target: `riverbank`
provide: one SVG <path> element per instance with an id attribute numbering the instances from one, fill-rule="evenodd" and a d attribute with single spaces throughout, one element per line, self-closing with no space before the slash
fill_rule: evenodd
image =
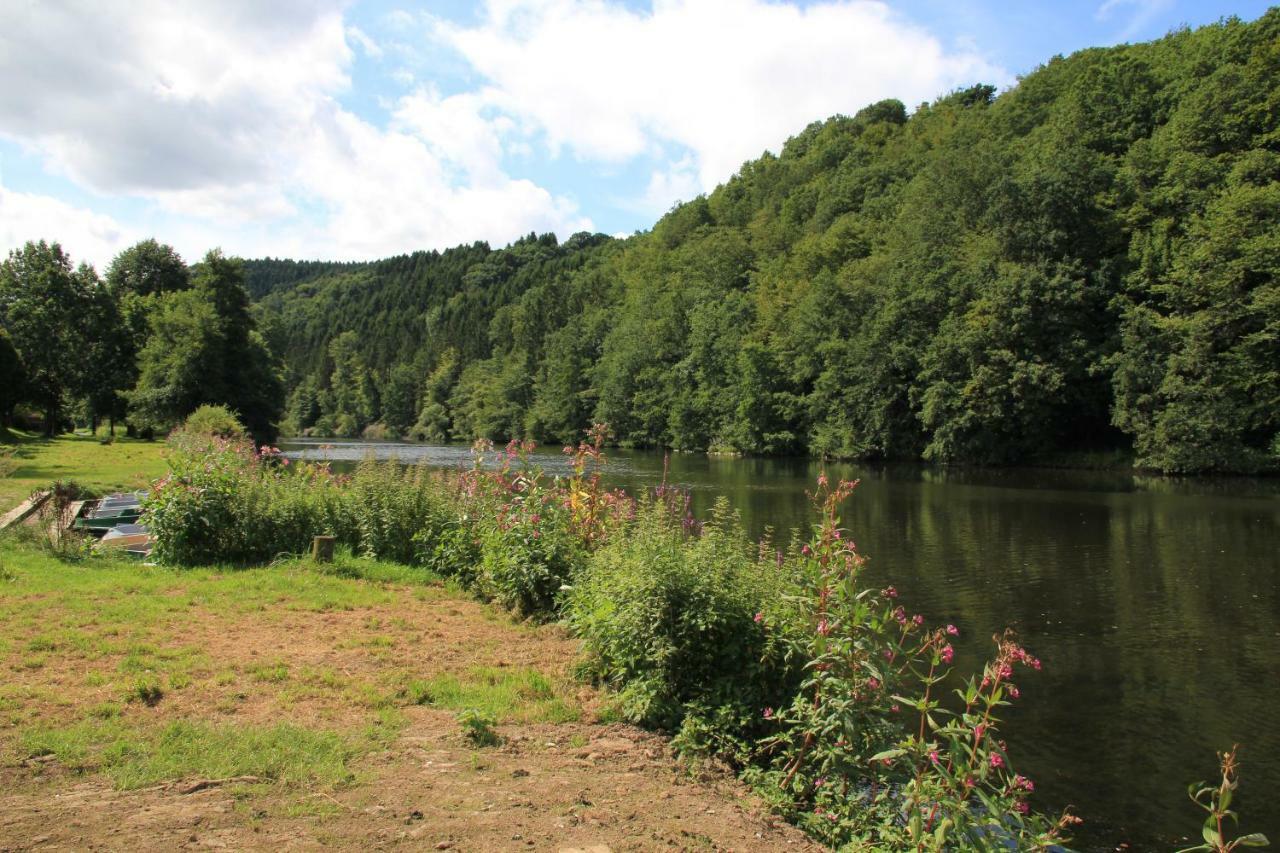
<path id="1" fill-rule="evenodd" d="M 0 436 L 0 452 L 8 451 L 13 469 L 9 476 L 0 477 L 0 513 L 7 511 L 28 497 L 34 489 L 46 487 L 53 481 L 74 480 L 85 488 L 99 493 L 142 488 L 164 473 L 166 467 L 163 456 L 165 446 L 163 442 L 147 441 L 119 436 L 104 445 L 105 431 L 96 436 L 84 434 L 65 434 L 49 438 L 36 433 L 11 430 Z"/>
<path id="2" fill-rule="evenodd" d="M 304 560 L 286 560 L 267 568 L 168 570 L 105 559 L 65 563 L 10 538 L 0 543 L 0 665 L 6 673 L 0 693 L 0 846 L 39 844 L 170 849 L 185 843 L 246 848 L 319 845 L 546 849 L 648 846 L 816 849 L 799 831 L 767 815 L 760 802 L 729 777 L 691 778 L 671 758 L 664 738 L 600 718 L 598 695 L 569 677 L 577 646 L 560 627 L 522 625 L 425 571 L 346 556 L 325 570 Z M 500 745 L 482 748 L 467 741 L 456 714 L 467 707 L 493 717 Z"/>

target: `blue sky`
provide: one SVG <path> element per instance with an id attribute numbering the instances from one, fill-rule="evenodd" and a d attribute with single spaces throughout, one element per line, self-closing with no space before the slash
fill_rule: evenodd
<path id="1" fill-rule="evenodd" d="M 649 3 L 564 0 L 411 3 L 400 0 L 232 0 L 218 4 L 145 0 L 127 4 L 18 1 L 7 6 L 0 32 L 0 101 L 0 251 L 40 238 L 60 241 L 74 258 L 103 266 L 120 250 L 147 236 L 171 243 L 192 261 L 214 245 L 234 254 L 321 258 L 370 258 L 482 239 L 501 245 L 529 231 L 629 233 L 647 227 L 676 201 L 707 191 L 766 149 L 773 150 L 809 122 L 892 96 L 914 105 L 961 85 L 987 81 L 1005 88 L 1049 58 L 1089 46 L 1152 39 L 1182 25 L 1197 26 L 1233 15 L 1252 20 L 1267 10 L 1264 2 L 1196 0 L 1082 0 L 1071 2 L 682 0 Z"/>

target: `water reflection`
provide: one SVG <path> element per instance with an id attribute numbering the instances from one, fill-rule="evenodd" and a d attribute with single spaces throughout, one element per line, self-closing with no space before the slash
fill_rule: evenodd
<path id="1" fill-rule="evenodd" d="M 957 655 L 975 665 L 988 652 L 990 636 L 1009 624 L 1045 663 L 1044 672 L 1025 679 L 1022 702 L 1010 713 L 1009 740 L 1020 769 L 1037 781 L 1044 808 L 1074 804 L 1087 821 L 1086 845 L 1108 850 L 1122 840 L 1142 850 L 1181 835 L 1199 837 L 1199 819 L 1185 795 L 1186 783 L 1214 776 L 1214 752 L 1240 741 L 1243 785 L 1235 803 L 1246 817 L 1241 830 L 1280 835 L 1280 715 L 1280 495 L 1275 480 L 1171 479 L 1107 472 L 1020 470 L 939 470 L 908 466 L 826 465 L 829 475 L 862 480 L 846 511 L 846 524 L 875 572 L 932 621 L 956 623 L 964 633 Z M 811 460 L 741 459 L 671 455 L 666 477 L 691 489 L 695 511 L 704 512 L 718 495 L 728 497 L 753 535 L 804 528 L 813 520 L 806 495 L 823 466 Z M 317 442 L 288 445 L 292 454 L 355 462 L 369 453 L 442 466 L 470 465 L 468 448 L 335 441 L 326 451 Z M 616 451 L 610 456 L 609 482 L 634 490 L 655 486 L 665 474 L 662 454 Z M 548 451 L 537 458 L 551 474 L 567 471 L 562 455 Z"/>

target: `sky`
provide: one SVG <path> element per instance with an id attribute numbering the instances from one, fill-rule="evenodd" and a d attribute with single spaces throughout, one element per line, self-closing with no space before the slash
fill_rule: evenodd
<path id="1" fill-rule="evenodd" d="M 1246 0 L 790 0 L 490 0 L 482 2 L 383 0 L 0 0 L 0 254 L 33 239 L 57 240 L 72 257 L 103 269 L 118 252 L 148 236 L 173 245 L 190 262 L 217 246 L 233 256 L 360 260 L 485 240 L 498 247 L 531 232 L 628 234 L 647 228 L 675 203 L 709 191 L 766 150 L 774 151 L 809 123 L 893 96 L 911 107 L 962 86 L 985 82 L 1006 89 L 1051 57 L 1091 46 L 1144 40 L 1232 15 L 1254 20 L 1268 4 Z"/>

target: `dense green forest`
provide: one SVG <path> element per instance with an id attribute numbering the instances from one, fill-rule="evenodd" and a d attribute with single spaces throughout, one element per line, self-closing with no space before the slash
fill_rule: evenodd
<path id="1" fill-rule="evenodd" d="M 58 243 L 30 242 L 0 263 L 0 425 L 8 426 L 19 406 L 39 413 L 44 431 L 54 433 L 76 422 L 93 428 L 107 420 L 113 433 L 117 420 L 127 418 L 129 429 L 145 434 L 167 431 L 203 403 L 222 403 L 234 408 L 254 435 L 265 441 L 274 436 L 283 394 L 280 365 L 255 327 L 241 261 L 211 250 L 201 262 L 190 267 L 169 247 L 147 239 L 116 256 L 102 280 L 88 264 L 76 267 Z"/>
<path id="2" fill-rule="evenodd" d="M 1280 9 L 1250 24 L 1232 20 L 1147 43 L 1084 51 L 1048 62 L 997 97 L 992 86 L 974 85 L 913 109 L 891 99 L 810 126 L 706 196 L 676 206 L 648 232 L 623 240 L 580 233 L 565 241 L 535 234 L 497 251 L 482 243 L 364 263 L 249 260 L 241 267 L 265 351 L 255 363 L 279 360 L 286 396 L 280 423 L 287 431 L 328 435 L 396 435 L 435 440 L 515 437 L 567 442 L 593 421 L 609 422 L 618 443 L 691 450 L 1003 464 L 1105 451 L 1168 472 L 1275 470 L 1280 459 Z M 131 390 L 122 398 L 137 410 L 152 398 Z M 171 388 L 144 367 L 150 386 Z M 131 344 L 145 355 L 144 331 Z"/>

